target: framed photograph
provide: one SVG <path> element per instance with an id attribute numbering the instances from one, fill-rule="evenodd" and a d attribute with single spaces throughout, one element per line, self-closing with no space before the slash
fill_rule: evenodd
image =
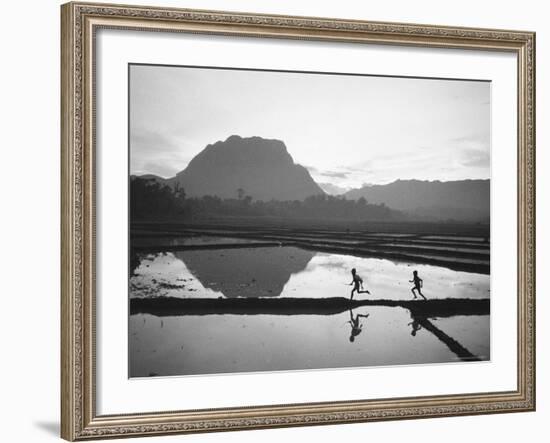
<path id="1" fill-rule="evenodd" d="M 62 393 L 62 438 L 73 440 L 527 411 L 535 410 L 535 35 L 531 32 L 99 4 L 76 3 L 62 5 Z"/>

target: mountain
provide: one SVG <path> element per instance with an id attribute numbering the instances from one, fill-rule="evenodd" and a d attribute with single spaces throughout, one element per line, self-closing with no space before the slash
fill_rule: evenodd
<path id="1" fill-rule="evenodd" d="M 343 187 L 329 183 L 317 183 L 326 194 L 337 196 L 335 195 L 340 195 L 344 194 L 350 190 L 352 188 L 344 187 Z"/>
<path id="2" fill-rule="evenodd" d="M 306 168 L 294 162 L 282 141 L 257 137 L 243 138 L 234 134 L 223 141 L 219 141 L 206 147 L 192 159 L 186 168 L 168 181 L 173 187 L 177 183 L 184 188 L 186 195 L 190 197 L 199 197 L 207 195 L 217 196 L 221 198 L 235 198 L 249 195 L 255 200 L 302 200 L 311 195 L 325 194 L 312 178 Z"/>
<path id="3" fill-rule="evenodd" d="M 371 185 L 349 191 L 344 195 L 349 199 L 358 199 L 363 197 L 370 203 L 384 203 L 391 208 L 406 212 L 418 218 L 437 219 L 452 219 L 466 221 L 488 221 L 490 214 L 490 180 L 484 180 L 438 181 L 398 180 L 392 183 L 384 185 Z"/>

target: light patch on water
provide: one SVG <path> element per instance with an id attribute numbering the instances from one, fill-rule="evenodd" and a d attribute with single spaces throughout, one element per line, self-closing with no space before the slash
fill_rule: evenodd
<path id="1" fill-rule="evenodd" d="M 201 297 L 209 297 L 216 298 L 222 295 L 222 293 L 203 286 L 199 279 L 195 278 L 182 260 L 177 259 L 173 253 L 168 252 L 166 253 L 149 254 L 143 256 L 139 265 L 134 271 L 134 275 L 130 277 L 129 284 L 130 297 L 157 297 L 161 296 L 170 297 L 193 297 L 200 294 Z"/>
<path id="2" fill-rule="evenodd" d="M 360 298 L 371 298 L 400 300 L 411 299 L 413 270 L 417 270 L 423 281 L 422 291 L 427 298 L 489 298 L 489 276 L 481 274 L 454 271 L 438 266 L 415 264 L 415 265 L 383 259 L 369 258 L 362 258 L 344 255 L 318 253 L 310 262 L 304 271 L 292 277 L 280 296 L 287 297 L 295 296 L 304 297 L 325 297 L 348 296 L 351 292 L 352 287 L 348 286 L 352 279 L 351 269 L 355 268 L 363 280 L 365 289 L 369 290 L 371 294 L 359 294 Z"/>

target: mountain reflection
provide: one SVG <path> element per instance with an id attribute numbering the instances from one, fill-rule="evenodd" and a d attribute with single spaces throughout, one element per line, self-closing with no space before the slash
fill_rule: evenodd
<path id="1" fill-rule="evenodd" d="M 205 288 L 220 292 L 226 297 L 230 298 L 239 297 L 276 297 L 280 295 L 291 276 L 304 270 L 316 253 L 293 247 L 280 248 L 269 248 L 269 253 L 263 248 L 252 248 L 222 249 L 207 251 L 202 250 L 177 252 L 173 255 L 183 262 L 191 273 Z"/>

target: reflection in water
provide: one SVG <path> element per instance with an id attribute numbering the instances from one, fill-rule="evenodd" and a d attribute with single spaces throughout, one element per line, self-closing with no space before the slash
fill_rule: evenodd
<path id="1" fill-rule="evenodd" d="M 130 297 L 150 297 L 161 296 L 184 297 L 278 297 L 293 274 L 301 273 L 316 253 L 294 247 L 242 248 L 235 249 L 191 250 L 185 251 L 150 254 L 132 254 L 130 260 L 132 268 L 130 283 Z"/>
<path id="2" fill-rule="evenodd" d="M 477 357 L 456 340 L 437 327 L 425 316 L 420 316 L 411 311 L 412 322 L 408 323 L 408 326 L 412 326 L 411 336 L 415 336 L 418 331 L 423 328 L 430 332 L 449 348 L 458 358 L 464 361 L 478 361 L 482 358 Z"/>
<path id="3" fill-rule="evenodd" d="M 384 259 L 362 258 L 347 255 L 313 252 L 294 247 L 267 247 L 263 248 L 253 248 L 198 250 L 135 255 L 140 262 L 130 280 L 130 297 L 162 296 L 183 297 L 277 297 L 295 297 L 316 298 L 349 296 L 349 277 L 351 269 L 355 268 L 372 294 L 361 294 L 353 299 L 371 298 L 401 300 L 412 299 L 409 282 L 412 269 L 409 263 L 388 261 Z M 489 275 L 454 271 L 439 266 L 414 264 L 414 266 L 424 278 L 423 292 L 428 299 L 451 298 L 472 298 L 477 299 L 489 297 Z"/>
<path id="4" fill-rule="evenodd" d="M 462 360 L 470 361 L 481 360 L 473 354 L 456 340 L 454 339 L 438 328 L 430 321 L 426 317 L 417 321 L 426 329 L 433 334 L 442 342 L 458 357 Z"/>
<path id="5" fill-rule="evenodd" d="M 213 300 L 240 297 L 266 297 L 274 303 L 280 303 L 276 297 L 310 299 L 314 304 L 300 314 L 300 309 L 278 312 L 275 304 L 271 312 L 263 308 L 256 311 L 234 309 L 230 314 L 221 310 L 210 313 L 189 312 L 178 316 L 173 310 L 159 316 L 140 310 L 131 315 L 129 325 L 130 376 L 134 377 L 329 368 L 451 362 L 489 358 L 489 315 L 442 316 L 390 305 L 348 307 L 350 270 L 355 267 L 372 294 L 358 294 L 353 300 L 412 300 L 409 282 L 413 269 L 417 269 L 425 280 L 422 290 L 430 300 L 445 299 L 488 299 L 490 292 L 488 275 L 452 271 L 442 267 L 394 262 L 386 260 L 306 251 L 293 247 L 269 247 L 186 251 L 136 255 L 131 260 L 130 297 L 135 298 L 166 296 L 181 298 Z M 343 298 L 343 309 L 330 309 L 326 306 L 315 315 L 315 303 L 325 304 L 319 299 Z"/>
<path id="6" fill-rule="evenodd" d="M 350 310 L 350 319 L 348 322 L 351 326 L 351 334 L 349 338 L 350 342 L 354 342 L 356 336 L 360 334 L 362 332 L 362 328 L 363 326 L 360 322 L 360 318 L 365 318 L 365 319 L 369 317 L 369 314 L 357 314 L 354 318 L 353 314 L 353 310 L 351 308 Z"/>
<path id="7" fill-rule="evenodd" d="M 179 375 L 334 368 L 416 364 L 443 363 L 461 361 L 451 349 L 433 334 L 420 333 L 412 337 L 407 326 L 409 315 L 408 311 L 401 308 L 369 307 L 368 327 L 361 318 L 363 332 L 350 343 L 350 312 L 324 316 L 225 315 L 157 317 L 147 314 L 138 314 L 130 316 L 130 377 L 148 377 L 151 373 L 164 376 Z M 462 337 L 461 342 L 471 350 L 472 344 L 488 346 L 488 337 L 474 334 Z M 482 322 L 489 322 L 486 315 Z M 466 328 L 472 323 L 465 321 Z M 161 319 L 165 325 L 161 329 Z"/>
<path id="8" fill-rule="evenodd" d="M 184 262 L 187 268 L 202 284 L 205 288 L 219 291 L 227 298 L 242 296 L 249 297 L 275 297 L 280 295 L 291 276 L 304 270 L 316 253 L 293 247 L 272 247 L 270 248 L 255 248 L 221 249 L 212 251 L 196 250 L 175 253 L 176 257 Z"/>
<path id="9" fill-rule="evenodd" d="M 430 318 L 430 322 L 434 324 L 439 329 L 445 331 L 445 334 L 455 340 L 469 352 L 480 360 L 488 360 L 490 357 L 490 326 L 489 315 L 471 316 L 467 317 L 461 316 L 456 316 L 444 318 Z M 469 337 L 479 337 L 480 339 L 473 340 Z M 466 354 L 464 360 L 469 360 Z"/>
<path id="10" fill-rule="evenodd" d="M 413 337 L 416 336 L 417 332 L 423 327 L 420 324 L 420 323 L 417 318 L 414 317 L 412 313 L 411 314 L 411 318 L 414 320 L 407 325 L 412 327 L 411 334 Z"/>

